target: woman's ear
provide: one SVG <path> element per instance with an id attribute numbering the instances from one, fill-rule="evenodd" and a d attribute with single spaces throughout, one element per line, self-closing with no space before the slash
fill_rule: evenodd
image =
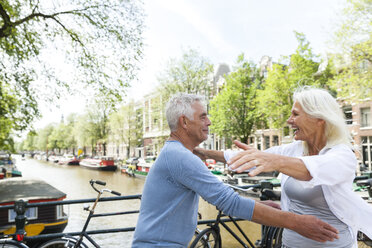
<path id="1" fill-rule="evenodd" d="M 324 121 L 326 120 L 320 119 L 319 118 L 317 122 L 319 126 L 320 125 L 322 125 L 320 126 L 325 125 L 326 122 Z"/>

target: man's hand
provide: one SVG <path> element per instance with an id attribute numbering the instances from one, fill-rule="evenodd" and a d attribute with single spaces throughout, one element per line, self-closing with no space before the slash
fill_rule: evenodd
<path id="1" fill-rule="evenodd" d="M 309 215 L 298 215 L 298 221 L 293 222 L 295 224 L 293 228 L 290 228 L 294 231 L 295 231 L 301 235 L 313 240 L 320 242 L 332 241 L 339 238 L 337 229 L 313 216 Z"/>
<path id="2" fill-rule="evenodd" d="M 279 204 L 275 202 L 270 200 L 265 200 L 267 201 L 261 201 L 259 202 L 267 206 L 268 206 L 281 210 L 281 208 L 280 204 Z"/>
<path id="3" fill-rule="evenodd" d="M 303 236 L 316 241 L 320 242 L 333 241 L 334 239 L 338 239 L 338 231 L 333 227 L 329 224 L 313 216 L 309 215 L 300 215 L 290 212 L 286 211 L 282 211 L 266 205 L 261 202 L 256 202 L 252 218 L 253 222 L 263 225 L 279 227 L 290 229 L 298 233 Z"/>

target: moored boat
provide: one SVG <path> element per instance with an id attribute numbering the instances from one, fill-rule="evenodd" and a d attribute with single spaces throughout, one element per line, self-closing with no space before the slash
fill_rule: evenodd
<path id="1" fill-rule="evenodd" d="M 21 171 L 18 170 L 15 164 L 15 160 L 12 159 L 10 154 L 0 154 L 0 179 L 15 177 L 21 177 L 22 175 Z"/>
<path id="2" fill-rule="evenodd" d="M 136 169 L 134 170 L 134 174 L 141 176 L 147 176 L 152 166 L 156 159 L 156 157 L 154 156 L 150 156 L 144 159 L 139 159 L 139 161 L 136 166 Z"/>
<path id="3" fill-rule="evenodd" d="M 134 171 L 136 168 L 136 166 L 134 165 L 130 165 L 124 164 L 125 165 L 121 165 L 120 169 L 122 174 L 123 173 L 128 175 L 131 176 L 135 176 Z"/>
<path id="4" fill-rule="evenodd" d="M 72 154 L 65 154 L 58 162 L 58 164 L 65 165 L 79 165 L 80 161 L 80 159 L 76 156 Z"/>
<path id="5" fill-rule="evenodd" d="M 105 171 L 116 171 L 117 167 L 113 158 L 111 157 L 104 156 L 99 158 L 98 157 L 92 158 L 87 158 L 80 160 L 80 166 L 82 166 L 91 169 L 95 169 Z"/>
<path id="6" fill-rule="evenodd" d="M 18 178 L 12 178 L 8 179 L 0 180 L 0 206 L 9 205 L 14 204 L 17 200 L 22 199 L 31 203 L 35 203 L 53 201 L 61 201 L 66 198 L 66 194 L 47 183 L 41 180 Z M 54 205 L 52 206 L 43 206 L 28 208 L 25 213 L 27 220 L 25 230 L 28 236 L 43 234 L 63 232 L 68 222 L 68 218 L 63 209 L 63 205 Z M 0 209 L 0 234 L 14 234 L 16 229 L 15 222 L 16 212 L 12 209 Z"/>

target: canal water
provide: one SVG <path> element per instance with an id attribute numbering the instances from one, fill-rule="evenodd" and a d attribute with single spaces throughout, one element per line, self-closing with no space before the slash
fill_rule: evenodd
<path id="1" fill-rule="evenodd" d="M 131 177 L 121 173 L 120 170 L 113 172 L 109 172 L 86 169 L 79 166 L 74 166 L 60 165 L 49 162 L 40 161 L 32 159 L 21 160 L 21 157 L 16 157 L 16 163 L 19 170 L 21 170 L 24 178 L 34 178 L 41 179 L 67 194 L 67 200 L 95 198 L 97 194 L 91 187 L 89 183 L 91 179 L 104 181 L 107 183 L 105 187 L 119 192 L 123 195 L 132 195 L 141 194 L 145 182 L 145 178 Z M 100 217 L 92 219 L 87 230 L 96 230 L 118 228 L 133 227 L 136 225 L 138 214 L 107 217 Z M 116 233 L 92 235 L 92 238 L 102 247 L 112 248 L 113 247 L 131 247 L 133 232 L 120 233 Z M 88 212 L 83 210 L 83 204 L 74 204 L 72 205 L 65 205 L 65 210 L 69 215 L 69 222 L 64 232 L 74 232 L 79 231 L 83 228 Z M 121 211 L 138 210 L 140 206 L 140 200 L 131 200 L 104 202 L 100 202 L 96 208 L 96 213 L 116 212 Z M 259 237 L 260 233 L 260 226 L 256 224 L 246 221 L 241 221 L 240 224 L 248 235 L 252 242 L 256 241 Z M 203 219 L 212 219 L 216 217 L 217 212 L 215 207 L 202 200 L 201 199 L 199 209 Z M 222 239 L 223 247 L 241 247 L 222 227 Z M 106 194 L 107 197 L 112 195 Z"/>

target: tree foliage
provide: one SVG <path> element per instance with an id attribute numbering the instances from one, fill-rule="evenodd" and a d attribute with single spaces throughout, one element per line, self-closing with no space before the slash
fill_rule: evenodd
<path id="1" fill-rule="evenodd" d="M 133 101 L 121 107 L 118 111 L 113 112 L 110 116 L 108 126 L 109 126 L 110 134 L 109 132 L 110 141 L 119 146 L 122 144 L 125 144 L 127 149 L 126 156 L 129 157 L 130 155 L 129 153 L 132 147 L 136 147 L 142 144 L 138 142 L 142 140 L 143 129 L 142 131 L 142 119 L 138 120 L 138 115 L 136 107 Z M 140 116 L 142 113 L 140 111 Z"/>
<path id="2" fill-rule="evenodd" d="M 292 98 L 292 94 L 297 87 L 304 85 L 313 85 L 318 87 L 327 88 L 330 80 L 333 75 L 331 69 L 331 63 L 326 63 L 326 67 L 319 69 L 318 56 L 313 53 L 310 47 L 310 43 L 306 39 L 304 35 L 300 33 L 295 33 L 297 39 L 299 43 L 295 53 L 289 57 L 282 57 L 283 62 L 289 61 L 288 66 L 283 63 L 273 64 L 272 68 L 269 72 L 262 89 L 258 93 L 259 111 L 267 118 L 269 127 L 276 128 L 282 128 L 290 114 L 293 103 Z"/>
<path id="3" fill-rule="evenodd" d="M 160 88 L 163 94 L 165 101 L 171 95 L 178 92 L 184 92 L 194 94 L 209 95 L 210 83 L 212 81 L 213 71 L 213 65 L 204 57 L 199 54 L 196 50 L 191 49 L 186 52 L 183 55 L 181 59 L 171 58 L 168 63 L 168 64 L 163 73 L 159 76 L 158 80 L 160 84 Z"/>
<path id="4" fill-rule="evenodd" d="M 257 67 L 254 63 L 246 61 L 243 54 L 238 57 L 237 65 L 231 73 L 225 77 L 226 82 L 221 91 L 217 96 L 210 101 L 210 110 L 209 112 L 212 124 L 211 127 L 211 131 L 216 133 L 221 137 L 235 137 L 246 143 L 255 126 L 260 125 L 261 119 L 256 107 L 256 96 L 257 90 L 261 85 L 262 78 L 259 74 Z"/>
<path id="5" fill-rule="evenodd" d="M 343 11 L 342 19 L 336 32 L 335 33 L 335 44 L 341 49 L 333 56 L 337 64 L 338 75 L 333 82 L 334 87 L 338 88 L 338 95 L 344 99 L 355 101 L 362 100 L 366 98 L 372 98 L 372 0 L 349 0 L 347 6 Z"/>
<path id="6" fill-rule="evenodd" d="M 92 94 L 99 92 L 120 99 L 125 92 L 125 88 L 135 76 L 142 53 L 143 10 L 141 1 L 111 0 L 73 0 L 63 1 L 31 0 L 27 1 L 13 0 L 1 0 L 0 5 L 0 101 L 1 124 L 6 123 L 6 127 L 1 125 L 0 134 L 0 147 L 4 146 L 5 140 L 9 138 L 11 132 L 17 130 L 24 130 L 31 125 L 33 119 L 39 117 L 38 104 L 40 100 L 52 101 L 59 97 L 63 92 L 72 92 L 78 90 L 82 92 L 88 88 Z"/>

